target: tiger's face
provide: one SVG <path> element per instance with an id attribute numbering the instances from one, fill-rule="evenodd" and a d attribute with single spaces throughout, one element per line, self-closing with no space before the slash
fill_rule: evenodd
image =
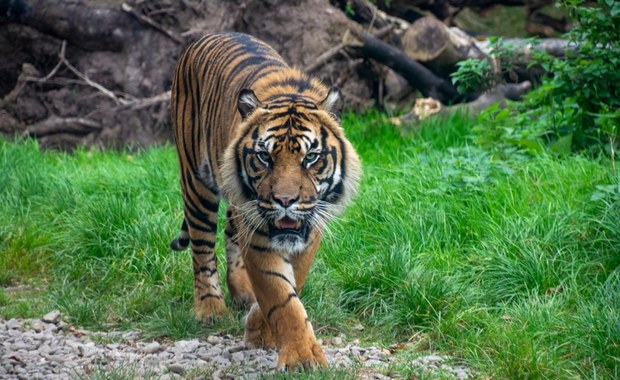
<path id="1" fill-rule="evenodd" d="M 251 91 L 240 94 L 239 109 L 244 120 L 237 137 L 228 148 L 224 159 L 222 189 L 229 202 L 243 218 L 249 233 L 259 230 L 267 233 L 271 249 L 293 253 L 303 251 L 307 245 L 312 231 L 321 230 L 327 221 L 339 213 L 350 197 L 355 193 L 360 174 L 359 158 L 346 138 L 338 122 L 340 93 L 333 89 L 324 101 L 318 104 L 306 98 L 298 98 L 285 101 L 278 99 L 261 104 Z"/>

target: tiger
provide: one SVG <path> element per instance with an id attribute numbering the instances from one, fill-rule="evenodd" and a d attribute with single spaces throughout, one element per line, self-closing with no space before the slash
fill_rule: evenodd
<path id="1" fill-rule="evenodd" d="M 184 216 L 179 236 L 170 243 L 173 250 L 182 250 L 191 245 L 194 280 L 194 311 L 197 318 L 208 321 L 221 315 L 225 309 L 215 251 L 218 211 L 222 199 L 227 203 L 225 234 L 227 285 L 233 302 L 246 305 L 244 340 L 247 347 L 275 348 L 278 352 L 277 368 L 312 367 L 326 366 L 326 360 L 300 297 L 309 270 L 319 248 L 326 223 L 341 213 L 357 191 L 362 172 L 360 160 L 353 146 L 345 136 L 340 119 L 344 102 L 340 90 L 289 66 L 272 47 L 249 35 L 231 32 L 208 34 L 189 45 L 178 61 L 172 82 L 171 109 L 174 139 L 177 149 Z"/>

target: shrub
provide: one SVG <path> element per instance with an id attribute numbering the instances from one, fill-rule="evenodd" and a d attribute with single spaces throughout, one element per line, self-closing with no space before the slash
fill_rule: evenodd
<path id="1" fill-rule="evenodd" d="M 565 36 L 571 41 L 571 49 L 562 59 L 543 54 L 536 55 L 531 64 L 542 66 L 548 74 L 543 79 L 541 85 L 525 96 L 524 101 L 510 104 L 508 110 L 501 110 L 497 107 L 491 108 L 480 115 L 481 125 L 475 130 L 478 144 L 536 151 L 540 149 L 540 141 L 548 143 L 553 151 L 564 154 L 574 151 L 599 151 L 603 148 L 613 155 L 620 133 L 618 125 L 620 121 L 620 28 L 620 2 L 613 0 L 599 0 L 597 4 L 585 6 L 581 0 L 566 0 L 562 3 L 576 21 L 576 26 Z M 478 78 L 484 78 L 484 64 L 463 64 L 453 79 L 462 86 Z"/>

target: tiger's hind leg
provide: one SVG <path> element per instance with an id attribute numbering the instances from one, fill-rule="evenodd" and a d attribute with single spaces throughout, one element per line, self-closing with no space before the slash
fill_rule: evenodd
<path id="1" fill-rule="evenodd" d="M 239 216 L 229 207 L 226 216 L 226 228 L 225 232 L 226 238 L 227 278 L 227 284 L 232 299 L 234 303 L 249 307 L 256 302 L 256 300 L 252 286 L 246 270 L 244 262 L 239 245 L 239 232 L 236 221 Z"/>
<path id="2" fill-rule="evenodd" d="M 194 277 L 194 309 L 197 318 L 208 322 L 222 313 L 226 309 L 221 289 L 219 275 L 217 269 L 217 260 L 214 249 L 215 245 L 217 228 L 217 218 L 219 202 L 219 196 L 209 189 L 192 174 L 190 170 L 186 170 L 182 175 L 185 216 L 192 253 L 192 262 Z"/>

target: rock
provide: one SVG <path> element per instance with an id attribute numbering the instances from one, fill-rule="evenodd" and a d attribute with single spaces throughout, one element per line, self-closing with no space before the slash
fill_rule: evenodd
<path id="1" fill-rule="evenodd" d="M 212 357 L 212 362 L 216 365 L 221 368 L 230 366 L 231 362 L 230 360 L 225 358 L 221 356 L 217 356 L 213 358 Z"/>
<path id="2" fill-rule="evenodd" d="M 159 342 L 155 341 L 149 343 L 143 347 L 142 348 L 142 352 L 146 353 L 147 354 L 152 354 L 161 350 L 162 348 Z"/>
<path id="3" fill-rule="evenodd" d="M 167 368 L 172 372 L 178 374 L 183 374 L 185 371 L 185 369 L 183 365 L 179 363 L 175 363 L 171 365 Z"/>
<path id="4" fill-rule="evenodd" d="M 59 321 L 61 322 L 58 322 L 57 326 L 59 330 L 65 330 L 69 328 L 70 326 L 69 324 L 63 321 Z"/>
<path id="5" fill-rule="evenodd" d="M 341 346 L 343 343 L 343 339 L 340 337 L 334 337 L 333 339 L 332 337 L 331 343 L 336 346 Z"/>
<path id="6" fill-rule="evenodd" d="M 238 363 L 240 363 L 244 361 L 245 357 L 244 353 L 242 352 L 235 352 L 232 356 L 232 361 Z"/>
<path id="7" fill-rule="evenodd" d="M 246 347 L 244 345 L 240 345 L 238 346 L 234 346 L 227 349 L 229 350 L 226 350 L 230 353 L 235 353 L 237 352 L 246 350 Z"/>
<path id="8" fill-rule="evenodd" d="M 217 336 L 208 336 L 206 340 L 209 343 L 213 345 L 215 345 L 223 343 L 224 341 L 221 337 Z"/>
<path id="9" fill-rule="evenodd" d="M 22 326 L 22 323 L 18 320 L 14 318 L 13 318 L 6 322 L 6 328 L 7 330 L 18 329 Z"/>
<path id="10" fill-rule="evenodd" d="M 190 352 L 194 352 L 198 348 L 200 344 L 198 340 L 196 339 L 194 340 L 185 340 L 177 341 L 175 344 L 175 349 L 179 352 L 185 353 Z"/>
<path id="11" fill-rule="evenodd" d="M 60 311 L 56 310 L 54 310 L 46 314 L 42 319 L 43 321 L 49 323 L 56 323 L 59 318 L 61 314 Z"/>
<path id="12" fill-rule="evenodd" d="M 33 330 L 37 332 L 41 332 L 44 330 L 45 330 L 46 325 L 40 320 L 36 319 L 32 321 L 30 325 Z"/>
<path id="13" fill-rule="evenodd" d="M 221 369 L 219 369 L 215 371 L 211 374 L 211 379 L 214 380 L 220 380 L 224 377 L 223 372 Z"/>

